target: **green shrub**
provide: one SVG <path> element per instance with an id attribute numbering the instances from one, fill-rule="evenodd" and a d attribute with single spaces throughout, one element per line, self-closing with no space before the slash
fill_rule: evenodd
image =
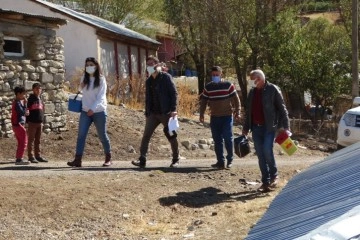
<path id="1" fill-rule="evenodd" d="M 318 1 L 316 2 L 310 2 L 306 4 L 303 5 L 301 9 L 302 13 L 313 12 L 321 12 L 332 11 L 337 10 L 336 7 L 337 6 L 330 1 Z"/>

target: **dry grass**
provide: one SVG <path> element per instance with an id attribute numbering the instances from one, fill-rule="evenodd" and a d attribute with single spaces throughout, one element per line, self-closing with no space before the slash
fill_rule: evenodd
<path id="1" fill-rule="evenodd" d="M 339 19 L 340 21 L 340 16 L 339 12 L 320 12 L 322 13 L 318 13 L 306 14 L 302 16 L 307 17 L 311 19 L 323 18 L 327 19 L 330 23 L 336 23 Z"/>
<path id="2" fill-rule="evenodd" d="M 124 104 L 133 109 L 142 109 L 144 105 L 144 99 L 145 91 L 144 93 L 145 85 L 145 80 L 140 76 L 134 76 L 131 78 L 119 79 L 114 76 L 107 76 L 108 88 L 108 99 L 109 103 L 116 105 Z"/>
<path id="3" fill-rule="evenodd" d="M 178 111 L 181 116 L 188 116 L 186 117 L 192 116 L 197 112 L 199 108 L 199 104 L 198 100 L 199 98 L 198 94 L 193 91 L 192 90 L 189 86 L 183 83 L 179 82 L 177 83 L 177 87 L 179 98 L 178 107 Z"/>

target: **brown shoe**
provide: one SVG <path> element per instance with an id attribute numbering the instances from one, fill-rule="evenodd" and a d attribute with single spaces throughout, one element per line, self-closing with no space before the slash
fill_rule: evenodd
<path id="1" fill-rule="evenodd" d="M 263 183 L 258 189 L 258 191 L 265 193 L 269 192 L 272 190 L 269 188 L 269 184 L 267 184 Z"/>
<path id="2" fill-rule="evenodd" d="M 277 187 L 278 181 L 279 180 L 278 176 L 274 176 L 276 177 L 271 178 L 269 187 L 272 188 L 273 188 Z"/>

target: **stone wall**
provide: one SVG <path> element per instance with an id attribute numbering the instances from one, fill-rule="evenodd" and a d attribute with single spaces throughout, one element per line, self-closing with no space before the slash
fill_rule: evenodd
<path id="1" fill-rule="evenodd" d="M 45 105 L 45 112 L 44 132 L 57 131 L 66 131 L 67 94 L 63 91 L 64 75 L 65 70 L 64 59 L 64 43 L 62 39 L 56 36 L 56 31 L 48 29 L 42 29 L 35 27 L 4 23 L 0 23 L 0 118 L 0 137 L 8 137 L 12 135 L 11 116 L 11 105 L 14 98 L 13 88 L 20 85 L 24 86 L 29 94 L 32 92 L 32 84 L 38 82 L 42 85 L 43 93 L 41 96 Z M 5 56 L 3 48 L 4 42 L 4 37 L 9 35 L 12 37 L 21 37 L 24 41 L 24 47 L 25 53 L 23 57 L 13 57 Z"/>

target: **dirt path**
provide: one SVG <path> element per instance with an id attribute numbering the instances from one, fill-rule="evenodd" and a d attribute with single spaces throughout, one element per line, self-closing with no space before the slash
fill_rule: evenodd
<path id="1" fill-rule="evenodd" d="M 137 169 L 129 163 L 138 157 L 138 153 L 129 150 L 131 146 L 136 152 L 140 145 L 144 124 L 143 112 L 111 106 L 109 110 L 109 136 L 113 147 L 114 164 L 108 168 L 101 167 L 103 159 L 102 148 L 94 128 L 90 129 L 84 156 L 83 167 L 72 169 L 65 164 L 73 157 L 76 139 L 78 115 L 68 113 L 69 131 L 43 135 L 44 156 L 49 159 L 49 163 L 32 164 L 28 166 L 15 166 L 13 159 L 9 160 L 14 154 L 15 140 L 11 138 L 1 139 L 0 164 L 0 240 L 56 239 L 65 240 L 89 239 L 158 240 L 182 239 L 215 240 L 221 239 L 232 240 L 244 239 L 250 228 L 264 213 L 272 200 L 292 176 L 330 154 L 314 150 L 313 146 L 325 145 L 316 139 L 310 141 L 300 138 L 296 138 L 303 147 L 291 157 L 279 154 L 279 146 L 274 146 L 280 177 L 279 187 L 270 193 L 264 194 L 255 191 L 259 186 L 260 173 L 256 156 L 252 153 L 243 159 L 235 158 L 232 170 L 217 170 L 210 167 L 215 161 L 214 151 L 209 149 L 188 150 L 182 145 L 179 154 L 185 158 L 177 169 L 169 168 L 171 156 L 169 146 L 160 127 L 154 134 L 150 147 L 147 169 Z M 179 142 L 188 141 L 195 143 L 202 139 L 210 139 L 211 135 L 209 128 L 195 121 L 183 120 Z M 240 131 L 235 126 L 235 132 Z"/>
<path id="2" fill-rule="evenodd" d="M 215 159 L 204 159 L 188 160 L 181 160 L 181 166 L 177 169 L 171 169 L 167 166 L 171 165 L 168 160 L 152 160 L 148 161 L 146 170 L 139 169 L 131 165 L 130 161 L 115 161 L 111 167 L 106 168 L 101 166 L 102 162 L 96 161 L 83 161 L 83 168 L 72 168 L 67 166 L 65 162 L 57 161 L 55 162 L 32 164 L 25 166 L 16 166 L 12 161 L 0 162 L 0 178 L 15 177 L 13 178 L 24 177 L 38 176 L 42 177 L 79 174 L 82 175 L 100 173 L 120 172 L 126 174 L 136 171 L 146 171 L 161 170 L 185 172 L 189 169 L 205 168 L 209 168 L 209 166 L 215 162 Z M 325 157 L 321 156 L 315 156 L 303 159 L 298 157 L 290 159 L 287 155 L 282 157 L 277 157 L 277 163 L 279 168 L 285 167 L 290 165 L 307 166 L 319 161 Z M 253 156 L 245 159 L 238 159 L 234 161 L 234 168 L 244 167 L 248 166 L 255 167 L 257 166 L 257 158 Z"/>
<path id="3" fill-rule="evenodd" d="M 251 226 L 260 218 L 273 198 L 293 175 L 325 157 L 321 154 L 308 157 L 300 156 L 290 158 L 286 156 L 278 156 L 277 161 L 281 177 L 279 188 L 267 194 L 256 192 L 258 185 L 242 184 L 239 178 L 256 184 L 260 176 L 255 155 L 249 156 L 244 159 L 236 159 L 232 170 L 215 170 L 209 167 L 214 161 L 213 159 L 182 160 L 179 168 L 173 169 L 168 167 L 169 160 L 153 160 L 148 162 L 148 168 L 141 170 L 132 166 L 129 161 L 117 161 L 109 168 L 101 167 L 102 161 L 84 161 L 82 168 L 67 168 L 65 161 L 56 161 L 27 166 L 16 166 L 11 162 L 0 162 L 0 240 L 19 239 L 122 239 L 129 240 L 206 239 L 222 239 L 233 240 L 244 239 Z"/>

